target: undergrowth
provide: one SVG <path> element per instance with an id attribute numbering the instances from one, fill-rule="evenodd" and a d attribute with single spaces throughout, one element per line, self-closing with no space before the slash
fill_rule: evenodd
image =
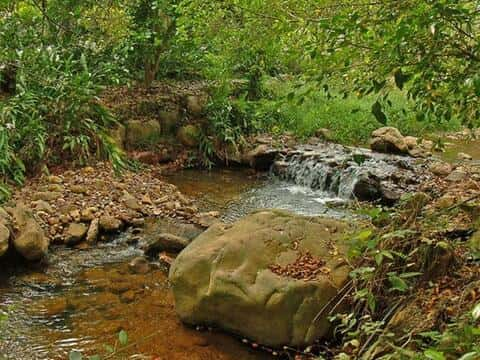
<path id="1" fill-rule="evenodd" d="M 478 265 L 474 260 L 474 255 L 460 242 L 438 229 L 446 229 L 446 224 L 452 223 L 461 210 L 455 208 L 444 214 L 424 212 L 423 208 L 427 200 L 425 196 L 416 194 L 406 197 L 395 211 L 374 207 L 360 210 L 361 214 L 370 218 L 374 227 L 370 230 L 364 230 L 353 237 L 349 253 L 350 261 L 355 265 L 351 275 L 351 280 L 338 294 L 336 301 L 349 298 L 354 308 L 350 313 L 332 315 L 331 319 L 336 325 L 336 334 L 341 340 L 342 345 L 334 358 L 343 360 L 356 359 L 396 359 L 441 360 L 458 359 L 467 360 L 480 358 L 480 303 L 476 303 L 475 286 L 479 286 Z M 449 297 L 442 299 L 442 294 L 435 293 L 443 280 L 452 290 L 458 298 L 452 305 Z M 424 304 L 415 316 L 409 311 L 419 304 Z M 413 323 L 415 328 L 408 327 Z"/>
<path id="2" fill-rule="evenodd" d="M 303 140 L 314 135 L 319 129 L 325 128 L 331 131 L 332 140 L 349 145 L 359 145 L 367 143 L 373 130 L 385 125 L 397 127 L 404 135 L 423 137 L 439 131 L 452 131 L 460 128 L 459 122 L 454 119 L 448 122 L 441 122 L 437 119 L 418 116 L 415 112 L 413 106 L 404 93 L 395 90 L 391 93 L 386 108 L 387 124 L 380 123 L 372 113 L 372 106 L 375 102 L 375 96 L 358 97 L 354 95 L 346 96 L 331 88 L 325 89 L 313 83 L 298 81 L 291 77 L 279 78 L 264 77 L 261 81 L 254 82 L 246 80 L 243 88 L 237 89 L 223 85 L 214 91 L 207 116 L 212 127 L 211 132 L 219 135 L 221 141 L 234 142 L 243 135 L 261 132 L 276 134 L 291 133 Z M 261 94 L 261 96 L 251 97 L 252 93 Z"/>

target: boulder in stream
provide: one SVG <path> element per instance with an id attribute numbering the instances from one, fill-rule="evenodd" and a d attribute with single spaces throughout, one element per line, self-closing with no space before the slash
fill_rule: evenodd
<path id="1" fill-rule="evenodd" d="M 403 154 L 408 152 L 408 146 L 407 142 L 403 136 L 397 128 L 391 127 L 383 127 L 376 130 L 372 133 L 372 138 L 370 142 L 370 146 L 372 150 L 385 153 Z"/>
<path id="2" fill-rule="evenodd" d="M 329 334 L 331 327 L 327 317 L 330 303 L 337 304 L 336 296 L 348 280 L 350 269 L 343 256 L 346 248 L 345 242 L 353 228 L 345 222 L 327 218 L 298 216 L 281 210 L 264 210 L 250 215 L 230 225 L 217 223 L 204 232 L 179 254 L 171 268 L 169 277 L 173 287 L 177 313 L 185 323 L 213 325 L 269 346 L 305 346 Z M 319 314 L 322 307 L 328 310 Z M 341 310 L 342 304 L 336 309 Z"/>
<path id="3" fill-rule="evenodd" d="M 49 244 L 49 239 L 45 234 L 41 227 L 27 208 L 21 204 L 17 204 L 15 208 L 10 209 L 13 218 L 19 231 L 13 239 L 13 244 L 16 250 L 25 258 L 31 261 L 39 260 L 47 255 Z"/>
<path id="4" fill-rule="evenodd" d="M 244 157 L 244 162 L 248 165 L 256 170 L 263 171 L 269 170 L 276 158 L 279 152 L 278 150 L 274 149 L 269 146 L 265 144 L 261 144 L 254 149 L 248 152 Z"/>
<path id="5" fill-rule="evenodd" d="M 162 251 L 173 252 L 179 252 L 185 248 L 190 242 L 186 239 L 182 237 L 167 233 L 161 233 L 154 236 L 150 236 L 145 246 L 145 252 L 150 255 L 156 255 Z"/>

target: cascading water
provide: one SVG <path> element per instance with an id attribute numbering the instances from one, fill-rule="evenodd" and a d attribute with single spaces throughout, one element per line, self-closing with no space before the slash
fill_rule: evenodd
<path id="1" fill-rule="evenodd" d="M 283 159 L 276 162 L 274 166 L 274 172 L 281 178 L 309 188 L 322 191 L 346 200 L 354 198 L 361 200 L 383 200 L 388 203 L 399 198 L 402 193 L 414 190 L 415 186 L 422 182 L 426 176 L 424 166 L 415 159 L 400 156 L 374 153 L 366 149 L 345 147 L 340 145 L 322 143 L 312 146 L 302 146 L 283 155 Z"/>

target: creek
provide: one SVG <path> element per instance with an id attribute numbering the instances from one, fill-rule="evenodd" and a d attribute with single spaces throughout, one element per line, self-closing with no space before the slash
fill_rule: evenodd
<path id="1" fill-rule="evenodd" d="M 270 355 L 242 344 L 241 339 L 213 331 L 199 331 L 183 326 L 175 314 L 173 297 L 169 289 L 166 272 L 160 264 L 152 263 L 150 271 L 145 274 L 131 273 L 128 262 L 143 254 L 132 241 L 133 234 L 126 232 L 107 242 L 91 247 L 69 248 L 61 247 L 53 248 L 46 266 L 27 265 L 14 258 L 11 264 L 5 264 L 0 277 L 0 315 L 7 317 L 0 325 L 0 359 L 66 359 L 70 351 L 77 350 L 89 355 L 105 352 L 104 345 L 114 345 L 119 331 L 123 328 L 128 334 L 131 346 L 119 358 L 142 359 L 255 360 L 269 359 Z M 208 171 L 196 170 L 181 171 L 168 176 L 166 180 L 176 185 L 182 193 L 194 199 L 201 211 L 219 211 L 223 221 L 233 221 L 258 208 L 280 208 L 306 215 L 324 215 L 343 218 L 353 216 L 345 208 L 355 179 L 361 177 L 365 170 L 376 172 L 375 176 L 386 176 L 395 170 L 382 159 L 367 160 L 361 150 L 353 162 L 338 155 L 332 157 L 325 151 L 307 149 L 304 154 L 292 153 L 287 164 L 280 164 L 280 177 L 268 175 L 260 176 L 249 170 L 233 169 Z M 477 161 L 480 157 L 474 150 L 478 150 L 478 143 L 468 145 L 462 144 L 461 151 L 472 153 Z M 409 171 L 412 165 L 397 158 L 391 158 L 404 170 Z M 457 145 L 443 156 L 450 161 L 460 149 Z M 343 170 L 331 173 L 331 164 L 338 168 Z M 404 186 L 409 191 L 410 182 Z"/>
<path id="2" fill-rule="evenodd" d="M 0 355 L 7 359 L 66 359 L 70 351 L 76 350 L 88 355 L 105 353 L 104 345 L 114 345 L 119 330 L 127 331 L 132 347 L 121 354 L 124 358 L 139 359 L 246 359 L 256 360 L 271 358 L 268 353 L 254 350 L 234 337 L 212 331 L 199 331 L 183 326 L 176 317 L 173 298 L 167 282 L 167 272 L 158 264 L 153 263 L 149 272 L 145 274 L 134 274 L 129 269 L 129 262 L 143 253 L 131 241 L 133 234 L 127 232 L 118 236 L 111 242 L 100 243 L 96 246 L 85 248 L 53 247 L 46 266 L 36 266 L 25 264 L 13 259 L 0 276 L 0 309 L 7 317 L 0 330 Z M 329 203 L 337 204 L 342 201 L 323 192 L 270 177 L 259 177 L 248 170 L 184 170 L 168 177 L 168 181 L 178 186 L 180 191 L 196 200 L 197 206 L 203 211 L 220 211 L 223 221 L 232 221 L 257 208 L 284 208 L 308 215 L 326 214 L 341 217 L 347 215 L 341 208 L 329 207 Z"/>

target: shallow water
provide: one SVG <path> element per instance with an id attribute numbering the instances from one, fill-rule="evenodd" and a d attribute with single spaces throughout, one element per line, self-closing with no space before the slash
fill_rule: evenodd
<path id="1" fill-rule="evenodd" d="M 168 178 L 170 182 L 176 185 L 182 193 L 197 199 L 201 210 L 215 209 L 221 212 L 223 221 L 233 221 L 255 210 L 260 209 L 272 208 L 288 210 L 303 215 L 327 215 L 341 218 L 350 215 L 341 209 L 345 201 L 328 193 L 282 180 L 269 175 L 259 177 L 247 169 L 229 170 L 216 169 L 211 171 L 203 170 L 186 170 L 179 172 Z"/>
<path id="2" fill-rule="evenodd" d="M 8 272 L 0 273 L 0 310 L 9 316 L 0 331 L 0 355 L 8 359 L 66 359 L 70 351 L 77 350 L 89 355 L 105 353 L 105 345 L 114 345 L 119 331 L 126 330 L 132 347 L 115 358 L 147 359 L 255 360 L 270 359 L 268 352 L 256 351 L 232 336 L 213 332 L 200 332 L 182 325 L 175 314 L 172 294 L 168 287 L 166 271 L 155 264 L 149 273 L 142 275 L 130 273 L 128 263 L 143 253 L 133 245 L 129 245 L 129 233 L 120 236 L 112 242 L 85 249 L 71 249 L 60 247 L 52 250 L 48 266 L 33 268 L 25 264 L 8 267 Z M 191 170 L 178 173 L 166 179 L 178 186 L 180 191 L 193 198 L 203 211 L 219 210 L 224 220 L 232 221 L 257 208 L 283 208 L 310 215 L 325 214 L 342 217 L 346 213 L 326 205 L 330 202 L 338 202 L 326 194 L 271 178 L 259 177 L 247 170 L 226 170 L 204 171 Z"/>
<path id="3" fill-rule="evenodd" d="M 443 160 L 450 162 L 456 161 L 458 153 L 466 153 L 472 156 L 474 161 L 480 161 L 480 139 L 475 139 L 467 140 L 464 139 L 460 140 L 447 140 L 451 145 L 447 146 L 444 152 L 441 153 L 440 156 Z"/>
<path id="4" fill-rule="evenodd" d="M 233 337 L 213 332 L 200 332 L 183 326 L 175 315 L 173 297 L 169 290 L 165 270 L 156 265 L 146 274 L 135 274 L 129 271 L 128 261 L 141 253 L 126 242 L 128 236 L 122 236 L 114 242 L 86 250 L 57 249 L 53 251 L 50 260 L 51 264 L 42 270 L 23 268 L 4 275 L 0 281 L 0 308 L 8 314 L 8 319 L 3 325 L 1 332 L 0 354 L 9 359 L 66 359 L 70 351 L 77 350 L 89 355 L 105 353 L 105 345 L 114 345 L 119 331 L 126 330 L 132 347 L 113 358 L 150 359 L 203 359 L 228 360 L 239 359 L 252 360 L 269 359 L 268 354 L 252 350 Z"/>

